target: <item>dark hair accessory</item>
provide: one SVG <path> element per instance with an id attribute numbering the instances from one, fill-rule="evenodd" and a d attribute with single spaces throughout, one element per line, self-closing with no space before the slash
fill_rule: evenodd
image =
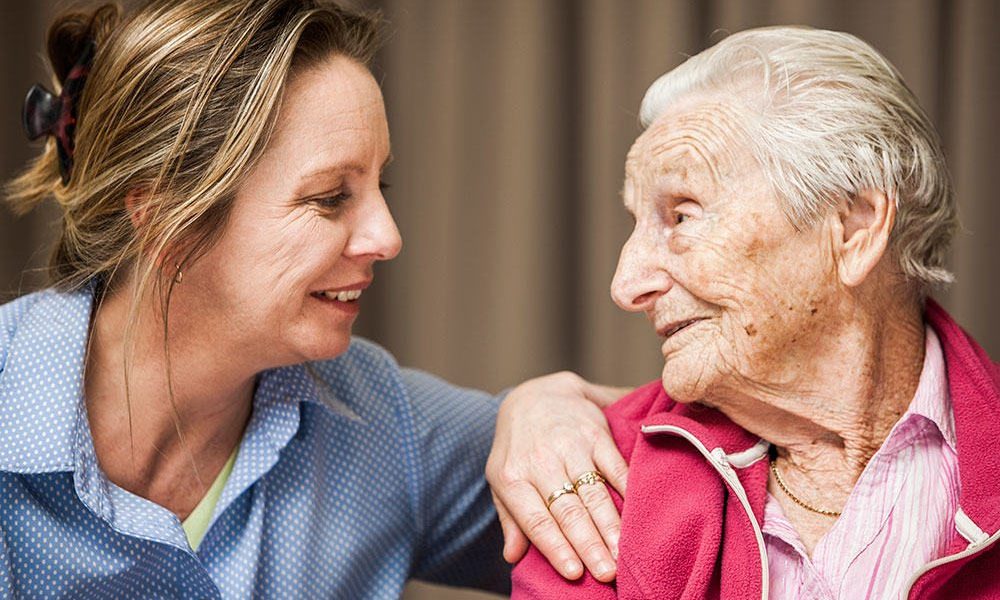
<path id="1" fill-rule="evenodd" d="M 74 141 L 77 118 L 77 107 L 82 94 L 86 78 L 89 74 L 96 46 L 92 40 L 85 43 L 81 56 L 69 72 L 63 84 L 62 92 L 57 96 L 40 84 L 33 85 L 27 93 L 22 114 L 23 125 L 29 139 L 34 140 L 44 135 L 51 135 L 56 139 L 62 181 L 64 185 L 69 181 L 75 145 Z"/>

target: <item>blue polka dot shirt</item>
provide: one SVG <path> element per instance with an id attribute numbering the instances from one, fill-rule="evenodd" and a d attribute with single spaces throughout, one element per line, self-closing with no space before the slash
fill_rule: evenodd
<path id="1" fill-rule="evenodd" d="M 92 301 L 91 292 L 59 293 L 49 289 L 0 306 L 0 598 L 398 598 L 407 578 L 506 591 L 510 572 L 501 559 L 501 537 L 483 473 L 495 422 L 498 400 L 484 393 L 457 388 L 425 373 L 399 368 L 387 351 L 357 338 L 344 355 L 334 360 L 271 370 L 260 375 L 251 416 L 233 468 L 198 551 L 192 550 L 176 515 L 113 484 L 99 468 L 83 401 L 82 374 Z"/>

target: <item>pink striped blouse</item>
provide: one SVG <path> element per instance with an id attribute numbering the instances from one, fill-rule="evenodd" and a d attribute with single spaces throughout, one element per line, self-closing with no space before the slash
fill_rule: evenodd
<path id="1" fill-rule="evenodd" d="M 769 495 L 765 507 L 763 526 L 770 574 L 770 597 L 776 599 L 892 599 L 901 597 L 911 576 L 924 564 L 942 556 L 955 531 L 955 515 L 958 507 L 959 483 L 953 413 L 948 390 L 943 352 L 935 333 L 928 327 L 926 331 L 926 351 L 919 384 L 913 401 L 864 470 L 835 524 L 816 546 L 810 559 L 796 532 L 784 515 L 776 498 Z"/>

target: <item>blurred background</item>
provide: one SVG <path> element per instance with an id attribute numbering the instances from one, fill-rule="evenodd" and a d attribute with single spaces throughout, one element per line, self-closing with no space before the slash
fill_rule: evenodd
<path id="1" fill-rule="evenodd" d="M 848 31 L 872 43 L 897 66 L 940 130 L 955 183 L 963 226 L 950 256 L 957 283 L 934 294 L 995 358 L 1000 357 L 1000 235 L 1000 203 L 996 195 L 1000 125 L 1000 0 L 358 0 L 352 5 L 383 10 L 391 33 L 375 67 L 386 97 L 395 161 L 388 171 L 388 200 L 404 237 L 404 250 L 398 259 L 379 268 L 357 331 L 391 349 L 402 364 L 427 369 L 463 385 L 498 390 L 527 377 L 567 368 L 601 382 L 632 386 L 658 377 L 661 365 L 657 341 L 643 317 L 621 313 L 610 300 L 608 288 L 619 250 L 632 224 L 619 203 L 625 152 L 639 132 L 636 115 L 643 92 L 655 78 L 729 33 L 761 25 L 798 24 Z M 21 133 L 20 110 L 25 91 L 34 81 L 48 82 L 41 51 L 47 22 L 68 3 L 51 0 L 0 0 L 0 176 L 6 181 L 38 151 Z M 18 219 L 0 207 L 0 303 L 45 285 L 43 268 L 60 216 L 51 207 Z M 472 592 L 451 591 L 415 584 L 406 592 L 408 600 L 493 598 Z"/>

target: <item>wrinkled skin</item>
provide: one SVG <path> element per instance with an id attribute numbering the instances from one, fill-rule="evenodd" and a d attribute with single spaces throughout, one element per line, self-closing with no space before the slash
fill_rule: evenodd
<path id="1" fill-rule="evenodd" d="M 723 104 L 712 104 L 672 119 L 660 120 L 639 138 L 629 156 L 625 203 L 636 219 L 636 230 L 623 248 L 614 287 L 617 303 L 632 308 L 643 302 L 652 303 L 651 319 L 657 331 L 676 320 L 705 318 L 663 342 L 663 383 L 674 399 L 684 402 L 706 400 L 746 386 L 783 387 L 799 382 L 808 387 L 808 373 L 786 368 L 788 352 L 807 353 L 822 343 L 823 327 L 803 327 L 804 320 L 820 321 L 837 295 L 836 283 L 829 275 L 836 269 L 822 242 L 822 230 L 797 232 L 770 196 L 762 171 L 755 168 L 749 155 L 727 152 L 725 146 L 734 139 L 725 129 L 726 122 L 738 118 L 735 110 Z M 647 295 L 664 291 L 656 298 Z"/>
<path id="2" fill-rule="evenodd" d="M 896 208 L 881 191 L 869 190 L 839 202 L 814 225 L 797 228 L 790 222 L 739 132 L 741 122 L 755 117 L 735 102 L 698 96 L 669 109 L 637 139 L 627 158 L 624 204 L 637 223 L 623 249 L 612 287 L 613 299 L 625 310 L 645 312 L 663 341 L 663 387 L 677 402 L 698 402 L 718 408 L 735 422 L 778 446 L 779 464 L 790 485 L 823 506 L 842 506 L 864 466 L 913 397 L 923 360 L 923 330 L 918 293 L 902 277 L 887 251 Z M 778 496 L 810 550 L 831 524 Z M 674 325 L 694 318 L 701 319 L 669 336 Z"/>

